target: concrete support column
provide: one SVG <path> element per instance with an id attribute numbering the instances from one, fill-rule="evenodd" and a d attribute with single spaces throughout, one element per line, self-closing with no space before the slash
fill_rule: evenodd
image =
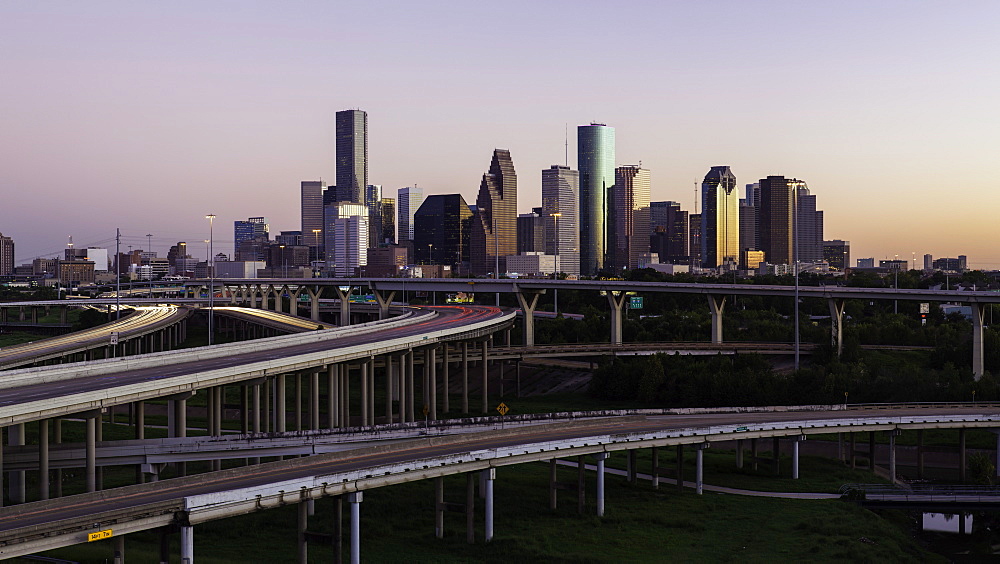
<path id="1" fill-rule="evenodd" d="M 712 320 L 712 330 L 711 341 L 714 345 L 723 343 L 723 312 L 727 297 L 724 295 L 709 295 L 707 296 L 711 312 Z"/>
<path id="2" fill-rule="evenodd" d="M 350 406 L 350 379 L 351 365 L 346 363 L 341 366 L 341 376 L 340 380 L 341 384 L 340 398 L 341 404 L 341 409 L 342 427 L 349 427 L 351 423 Z"/>
<path id="3" fill-rule="evenodd" d="M 658 489 L 659 483 L 659 474 L 660 470 L 659 468 L 658 447 L 651 447 L 651 484 L 654 489 Z"/>
<path id="4" fill-rule="evenodd" d="M 450 367 L 449 358 L 450 348 L 448 343 L 443 343 L 442 364 L 442 402 L 443 412 L 448 413 L 450 410 Z"/>
<path id="5" fill-rule="evenodd" d="M 890 481 L 894 483 L 896 481 L 897 471 L 896 442 L 896 438 L 902 433 L 899 429 L 895 429 L 889 432 L 889 463 Z"/>
<path id="6" fill-rule="evenodd" d="M 736 466 L 738 469 L 742 469 L 744 465 L 744 446 L 743 439 L 737 439 L 736 442 Z"/>
<path id="7" fill-rule="evenodd" d="M 874 474 L 875 470 L 876 461 L 875 440 L 875 432 L 871 431 L 869 434 L 869 447 L 868 451 L 869 459 L 869 468 Z"/>
<path id="8" fill-rule="evenodd" d="M 958 440 L 959 444 L 958 448 L 959 462 L 959 478 L 962 483 L 966 482 L 967 478 L 967 463 L 966 440 L 966 429 L 962 428 L 959 431 L 959 438 Z"/>
<path id="9" fill-rule="evenodd" d="M 585 460 L 583 456 L 577 456 L 577 489 L 578 513 L 582 514 L 584 512 L 585 504 L 585 492 L 586 488 L 585 475 Z"/>
<path id="10" fill-rule="evenodd" d="M 360 504 L 363 500 L 363 492 L 359 491 L 348 494 L 348 500 L 350 504 L 350 512 L 351 518 L 350 529 L 350 560 L 351 564 L 360 564 Z"/>
<path id="11" fill-rule="evenodd" d="M 306 534 L 308 523 L 308 501 L 300 500 L 297 505 L 297 560 L 298 564 L 308 564 L 308 547 Z"/>
<path id="12" fill-rule="evenodd" d="M 773 437 L 772 442 L 773 471 L 775 476 L 780 476 L 780 446 L 778 437 Z"/>
<path id="13" fill-rule="evenodd" d="M 399 358 L 397 370 L 397 408 L 399 416 L 399 423 L 405 423 L 408 419 L 408 414 L 406 388 L 406 375 L 409 353 L 404 353 Z"/>
<path id="14" fill-rule="evenodd" d="M 385 424 L 392 424 L 394 421 L 392 408 L 394 383 L 398 382 L 398 378 L 394 373 L 396 362 L 394 362 L 392 354 L 384 356 L 385 372 Z"/>
<path id="15" fill-rule="evenodd" d="M 465 504 L 466 516 L 467 543 L 472 545 L 475 541 L 474 524 L 475 492 L 475 477 L 474 473 L 470 472 L 466 474 L 466 506 Z"/>
<path id="16" fill-rule="evenodd" d="M 363 361 L 360 365 L 361 403 L 361 425 L 369 425 L 369 393 L 370 395 L 368 374 L 369 364 Z"/>
<path id="17" fill-rule="evenodd" d="M 331 430 L 340 426 L 340 414 L 339 409 L 340 405 L 339 394 L 340 386 L 339 375 L 339 365 L 335 364 L 331 364 L 327 366 L 328 392 L 327 396 L 328 426 Z"/>
<path id="18" fill-rule="evenodd" d="M 320 372 L 315 370 L 309 373 L 309 392 L 310 406 L 309 410 L 310 422 L 310 428 L 316 430 L 321 428 L 320 417 Z"/>
<path id="19" fill-rule="evenodd" d="M 490 542 L 494 535 L 494 483 L 496 476 L 496 472 L 495 468 L 490 468 L 482 471 L 486 479 L 485 496 L 485 541 Z"/>
<path id="20" fill-rule="evenodd" d="M 25 471 L 18 471 L 10 472 L 9 479 L 9 496 L 12 502 L 16 504 L 24 503 L 26 499 L 26 478 Z M 11 446 L 23 446 L 25 443 L 25 434 L 24 423 L 8 426 L 8 444 Z"/>
<path id="21" fill-rule="evenodd" d="M 972 364 L 974 379 L 977 381 L 981 378 L 984 372 L 984 356 L 983 337 L 984 333 L 983 328 L 984 326 L 986 307 L 982 304 L 974 302 L 970 304 L 972 310 L 973 332 L 973 353 Z"/>
<path id="22" fill-rule="evenodd" d="M 320 299 L 321 289 L 316 288 L 306 287 L 306 291 L 310 300 L 310 318 L 314 321 L 320 321 Z"/>
<path id="23" fill-rule="evenodd" d="M 58 417 L 53 420 L 53 442 L 58 445 L 62 443 L 62 421 Z M 56 469 L 54 473 L 55 478 L 54 497 L 62 497 L 62 469 Z M 0 464 L 0 476 L 2 476 L 2 464 Z M 0 450 L 2 450 L 2 441 L 0 441 Z M 2 482 L 0 482 L 0 491 L 2 491 Z M 2 438 L 2 433 L 0 433 L 0 438 Z"/>
<path id="24" fill-rule="evenodd" d="M 49 420 L 45 419 L 39 421 L 39 493 L 41 501 L 49 499 L 50 478 L 49 471 Z"/>
<path id="25" fill-rule="evenodd" d="M 523 342 L 524 346 L 534 346 L 535 342 L 534 335 L 534 319 L 533 315 L 536 308 L 539 297 L 545 293 L 545 289 L 537 290 L 519 290 L 514 293 L 517 299 L 523 315 Z"/>
<path id="26" fill-rule="evenodd" d="M 467 414 L 469 413 L 469 382 L 468 359 L 469 345 L 468 341 L 462 341 L 461 346 L 461 362 L 462 384 L 462 413 Z"/>
<path id="27" fill-rule="evenodd" d="M 708 447 L 708 443 L 702 443 L 696 446 L 696 495 L 703 495 L 703 471 L 704 467 L 703 456 L 704 450 Z"/>
<path id="28" fill-rule="evenodd" d="M 98 415 L 87 415 L 86 422 L 86 438 L 85 453 L 86 458 L 85 467 L 87 493 L 97 491 L 96 468 L 96 437 L 97 419 Z"/>
<path id="29" fill-rule="evenodd" d="M 411 349 L 407 354 L 405 383 L 406 391 L 406 400 L 407 421 L 412 422 L 416 421 L 415 404 L 415 351 Z"/>
<path id="30" fill-rule="evenodd" d="M 558 498 L 557 493 L 557 459 L 550 459 L 549 484 L 549 506 L 550 510 L 555 510 L 557 507 L 557 502 Z"/>
<path id="31" fill-rule="evenodd" d="M 482 396 L 482 413 L 486 415 L 489 411 L 488 398 L 488 351 L 489 341 L 484 339 L 481 343 L 481 374 Z"/>
<path id="32" fill-rule="evenodd" d="M 444 513 L 445 509 L 444 502 L 444 481 L 443 477 L 436 477 L 434 483 L 435 481 L 435 534 L 436 538 L 443 538 L 444 534 Z"/>
<path id="33" fill-rule="evenodd" d="M 831 345 L 835 348 L 838 358 L 841 356 L 843 347 L 843 317 L 846 300 L 834 298 L 829 298 L 828 302 L 831 318 Z"/>
<path id="34" fill-rule="evenodd" d="M 302 373 L 297 373 L 292 376 L 294 383 L 294 392 L 295 390 L 294 403 L 295 431 L 303 431 L 303 392 Z"/>
<path id="35" fill-rule="evenodd" d="M 792 479 L 799 479 L 799 462 L 800 442 L 806 439 L 806 435 L 801 435 L 794 438 L 793 441 L 792 466 Z"/>
<path id="36" fill-rule="evenodd" d="M 622 331 L 623 322 L 622 313 L 623 306 L 628 297 L 626 291 L 616 291 L 608 290 L 606 294 L 609 304 L 611 312 L 610 318 L 611 320 L 611 344 L 616 345 L 623 343 Z"/>
<path id="37" fill-rule="evenodd" d="M 6 474 L 3 469 L 3 453 L 4 443 L 2 429 L 0 427 L 0 507 L 4 507 L 4 495 L 6 478 Z M 998 435 L 998 445 L 1000 445 L 1000 435 Z M 0 308 L 0 312 L 5 312 L 6 310 Z"/>
<path id="38" fill-rule="evenodd" d="M 676 487 L 679 492 L 683 492 L 684 482 L 684 475 L 683 471 L 684 465 L 684 445 L 679 443 L 676 447 L 676 468 L 675 472 L 676 480 Z"/>
<path id="39" fill-rule="evenodd" d="M 436 347 L 426 348 L 425 357 L 425 363 L 426 371 L 429 387 L 423 394 L 427 397 L 429 401 L 430 419 L 435 421 L 438 419 L 437 408 L 437 385 L 436 362 Z"/>
<path id="40" fill-rule="evenodd" d="M 180 548 L 181 564 L 194 564 L 194 549 L 193 526 L 189 525 L 182 525 L 180 528 Z"/>
<path id="41" fill-rule="evenodd" d="M 113 537 L 114 551 L 114 556 L 113 560 L 114 564 L 125 564 L 125 554 L 124 545 L 125 535 L 121 535 Z"/>
<path id="42" fill-rule="evenodd" d="M 627 481 L 630 483 L 635 484 L 637 479 L 637 453 L 634 449 L 627 451 Z"/>
<path id="43" fill-rule="evenodd" d="M 287 408 L 286 385 L 286 374 L 278 374 L 273 380 L 275 388 L 274 399 L 274 432 L 285 432 L 287 429 Z"/>
<path id="44" fill-rule="evenodd" d="M 351 325 L 350 314 L 350 300 L 349 302 L 350 287 L 346 287 L 346 291 L 337 286 L 333 287 L 336 292 L 340 303 L 340 313 L 339 326 L 344 327 Z"/>
<path id="45" fill-rule="evenodd" d="M 379 306 L 379 319 L 381 320 L 389 317 L 389 309 L 392 301 L 395 295 L 395 291 L 380 291 L 376 289 L 372 289 L 372 292 Z"/>
<path id="46" fill-rule="evenodd" d="M 596 460 L 597 486 L 596 500 L 597 506 L 597 517 L 603 517 L 605 512 L 605 462 L 607 458 L 607 453 L 599 453 L 593 456 Z"/>
<path id="47" fill-rule="evenodd" d="M 923 430 L 917 430 L 917 479 L 923 479 L 924 475 L 924 455 L 923 434 Z"/>

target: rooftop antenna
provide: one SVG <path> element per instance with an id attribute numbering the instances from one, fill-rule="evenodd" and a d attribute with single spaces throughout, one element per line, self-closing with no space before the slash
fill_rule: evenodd
<path id="1" fill-rule="evenodd" d="M 566 122 L 565 125 L 565 166 L 568 167 L 568 122 Z"/>
<path id="2" fill-rule="evenodd" d="M 74 248 L 73 237 L 74 236 L 70 235 L 68 237 L 69 240 L 67 245 L 70 249 Z"/>
<path id="3" fill-rule="evenodd" d="M 694 209 L 693 213 L 700 213 L 699 211 L 698 194 L 698 183 L 696 179 L 693 184 L 694 184 L 694 197 L 695 195 Z"/>

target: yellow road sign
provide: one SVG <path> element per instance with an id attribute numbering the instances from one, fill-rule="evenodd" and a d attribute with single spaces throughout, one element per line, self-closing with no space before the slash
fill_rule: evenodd
<path id="1" fill-rule="evenodd" d="M 506 404 L 501 402 L 496 408 L 496 410 L 501 416 L 505 415 L 509 412 L 509 408 Z"/>
<path id="2" fill-rule="evenodd" d="M 88 534 L 88 542 L 98 541 L 112 537 L 113 533 L 112 529 L 100 530 L 102 531 L 93 532 Z"/>

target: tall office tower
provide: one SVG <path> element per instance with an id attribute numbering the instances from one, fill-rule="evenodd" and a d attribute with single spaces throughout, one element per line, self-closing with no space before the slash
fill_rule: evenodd
<path id="1" fill-rule="evenodd" d="M 382 197 L 382 189 L 381 185 L 367 185 L 365 190 L 363 202 L 369 211 L 369 237 L 368 248 L 376 248 L 381 244 L 382 226 L 382 213 L 381 209 Z"/>
<path id="2" fill-rule="evenodd" d="M 804 182 L 800 182 L 796 189 L 796 205 L 797 213 L 795 218 L 798 258 L 801 263 L 811 264 L 820 262 L 824 260 L 823 249 L 823 212 L 816 210 L 816 196 L 812 194 Z"/>
<path id="3" fill-rule="evenodd" d="M 579 179 L 579 173 L 567 166 L 554 165 L 542 170 L 542 217 L 545 228 L 545 253 L 555 255 L 555 271 L 575 276 L 580 274 Z"/>
<path id="4" fill-rule="evenodd" d="M 701 222 L 701 250 L 703 267 L 712 268 L 722 266 L 728 262 L 738 262 L 740 253 L 739 238 L 740 234 L 739 213 L 739 195 L 735 176 L 731 171 L 729 166 L 713 166 L 704 178 L 701 188 L 702 199 Z"/>
<path id="5" fill-rule="evenodd" d="M 464 272 L 470 259 L 470 232 L 474 216 L 461 194 L 429 195 L 414 213 L 414 237 L 413 241 L 414 261 L 419 264 L 435 264 L 450 265 L 456 270 Z"/>
<path id="6" fill-rule="evenodd" d="M 14 242 L 12 238 L 8 236 L 4 236 L 0 232 L 0 275 L 12 275 L 14 272 L 14 264 L 15 260 L 14 253 Z"/>
<path id="7" fill-rule="evenodd" d="M 760 182 L 756 183 L 750 183 L 745 185 L 745 198 L 749 206 L 760 207 Z"/>
<path id="8" fill-rule="evenodd" d="M 831 268 L 843 271 L 850 265 L 850 242 L 842 240 L 823 241 L 823 250 L 824 258 Z"/>
<path id="9" fill-rule="evenodd" d="M 578 165 L 580 184 L 579 194 L 581 275 L 595 275 L 604 265 L 607 246 L 607 195 L 614 183 L 615 177 L 615 129 L 604 124 L 592 123 L 588 125 L 578 126 Z"/>
<path id="10" fill-rule="evenodd" d="M 608 224 L 610 246 L 608 254 L 608 264 L 616 271 L 638 268 L 643 255 L 649 254 L 650 214 L 650 192 L 651 176 L 650 171 L 635 165 L 616 167 L 615 182 L 611 190 L 610 217 L 613 221 Z"/>
<path id="11" fill-rule="evenodd" d="M 758 223 L 758 208 L 748 203 L 749 198 L 740 199 L 739 212 L 739 251 L 759 249 L 757 225 Z"/>
<path id="12" fill-rule="evenodd" d="M 310 247 L 310 260 L 321 260 L 325 256 L 323 246 L 324 201 L 323 200 L 326 183 L 321 180 L 316 181 L 301 181 L 301 229 L 304 240 L 304 244 Z"/>
<path id="13" fill-rule="evenodd" d="M 244 221 L 234 221 L 234 255 L 240 248 L 242 243 L 256 239 L 266 241 L 269 239 L 269 226 L 266 217 L 251 217 Z"/>
<path id="14" fill-rule="evenodd" d="M 336 201 L 363 202 L 364 190 L 368 183 L 368 128 L 366 112 L 359 110 L 344 110 L 336 113 L 335 121 L 336 129 Z"/>
<path id="15" fill-rule="evenodd" d="M 540 207 L 536 208 L 532 208 L 532 213 L 520 214 L 517 217 L 517 254 L 533 252 L 544 252 L 545 242 L 544 238 L 545 234 L 544 223 Z"/>
<path id="16" fill-rule="evenodd" d="M 700 266 L 702 263 L 702 247 L 701 243 L 702 235 L 702 227 L 701 214 L 689 214 L 689 240 L 690 266 Z"/>
<path id="17" fill-rule="evenodd" d="M 394 245 L 396 241 L 396 199 L 383 197 L 380 204 L 381 210 L 381 226 L 382 230 L 380 240 L 380 244 Z"/>
<path id="18" fill-rule="evenodd" d="M 327 269 L 337 276 L 353 276 L 356 268 L 366 264 L 368 243 L 368 209 L 362 203 L 348 202 L 335 202 L 325 206 L 324 228 Z"/>
<path id="19" fill-rule="evenodd" d="M 650 252 L 657 253 L 661 263 L 690 264 L 689 237 L 689 223 L 688 212 L 681 209 L 679 202 L 669 201 L 650 202 L 650 218 L 651 240 Z"/>
<path id="20" fill-rule="evenodd" d="M 794 179 L 787 179 L 782 176 L 769 176 L 759 182 L 761 188 L 759 213 L 760 219 L 760 250 L 764 251 L 766 261 L 771 264 L 794 264 L 794 250 L 792 229 L 795 191 L 802 182 Z"/>
<path id="21" fill-rule="evenodd" d="M 414 234 L 413 222 L 415 213 L 420 207 L 424 199 L 422 190 L 414 186 L 399 189 L 397 195 L 398 225 L 398 235 L 397 239 L 400 243 L 413 240 Z"/>
<path id="22" fill-rule="evenodd" d="M 188 251 L 186 242 L 178 242 L 177 244 L 170 247 L 167 254 L 168 264 L 171 270 L 170 274 L 176 274 L 176 270 L 178 270 L 178 259 L 186 259 L 190 258 Z"/>
<path id="23" fill-rule="evenodd" d="M 923 270 L 928 271 L 933 270 L 933 256 L 930 254 L 923 254 Z"/>
<path id="24" fill-rule="evenodd" d="M 517 254 L 517 184 L 516 175 L 509 150 L 503 149 L 494 149 L 489 171 L 483 175 L 476 203 L 476 216 L 470 236 L 470 263 L 472 274 L 481 275 L 492 273 L 497 277 L 506 272 L 506 256 Z"/>

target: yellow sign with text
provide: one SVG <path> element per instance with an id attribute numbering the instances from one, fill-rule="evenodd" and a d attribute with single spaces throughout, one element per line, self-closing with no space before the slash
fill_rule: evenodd
<path id="1" fill-rule="evenodd" d="M 112 537 L 113 533 L 112 529 L 100 530 L 102 531 L 93 532 L 88 534 L 88 542 L 103 540 Z"/>

